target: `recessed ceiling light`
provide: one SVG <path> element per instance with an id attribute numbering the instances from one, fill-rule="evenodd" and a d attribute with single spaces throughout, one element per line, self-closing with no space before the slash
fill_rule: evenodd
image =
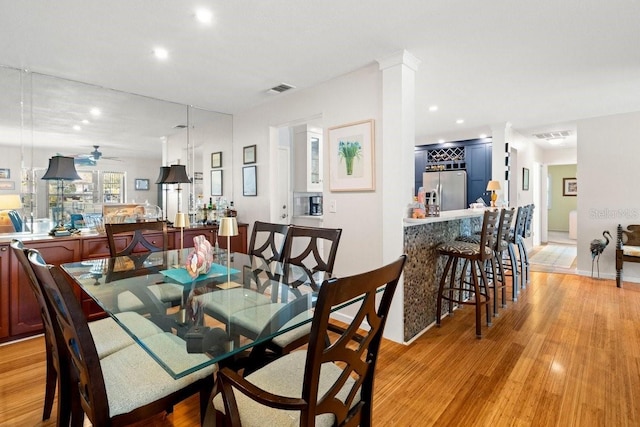
<path id="1" fill-rule="evenodd" d="M 101 115 L 101 110 L 98 108 L 95 107 L 90 110 L 90 114 L 93 116 L 97 116 Z"/>
<path id="2" fill-rule="evenodd" d="M 439 143 L 441 144 L 445 142 L 445 140 L 443 139 L 439 139 L 438 142 Z"/>
<path id="3" fill-rule="evenodd" d="M 460 124 L 464 123 L 464 119 L 457 119 L 456 122 L 456 124 Z"/>
<path id="4" fill-rule="evenodd" d="M 487 138 L 487 134 L 483 133 L 479 135 L 479 139 L 480 138 L 482 139 Z"/>
<path id="5" fill-rule="evenodd" d="M 160 60 L 166 60 L 168 57 L 168 51 L 165 49 L 161 47 L 156 47 L 158 48 L 153 49 L 153 53 L 156 58 Z"/>
<path id="6" fill-rule="evenodd" d="M 430 106 L 428 110 L 431 112 L 433 112 L 438 111 L 438 107 L 437 105 L 434 105 Z"/>
<path id="7" fill-rule="evenodd" d="M 563 143 L 565 139 L 564 137 L 554 137 L 556 138 L 551 138 L 547 139 L 547 142 L 551 145 L 559 145 Z"/>
<path id="8" fill-rule="evenodd" d="M 74 130 L 79 131 L 81 130 L 81 127 L 78 125 L 74 125 L 73 128 Z"/>
<path id="9" fill-rule="evenodd" d="M 200 22 L 204 24 L 211 24 L 213 15 L 212 12 L 206 9 L 197 9 L 195 15 L 196 19 Z"/>
<path id="10" fill-rule="evenodd" d="M 82 121 L 83 124 L 88 124 L 90 123 L 89 120 L 85 119 L 83 120 Z"/>

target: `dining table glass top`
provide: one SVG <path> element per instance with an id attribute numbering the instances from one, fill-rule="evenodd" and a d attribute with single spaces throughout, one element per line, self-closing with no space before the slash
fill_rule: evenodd
<path id="1" fill-rule="evenodd" d="M 227 265 L 227 252 L 214 253 L 213 264 L 207 273 L 191 278 L 184 265 L 191 248 L 92 260 L 64 264 L 60 267 L 110 316 L 174 378 L 180 378 L 204 367 L 233 356 L 284 333 L 311 322 L 318 288 L 328 276 L 323 272 L 312 273 L 302 266 L 290 265 L 240 253 L 231 253 Z"/>

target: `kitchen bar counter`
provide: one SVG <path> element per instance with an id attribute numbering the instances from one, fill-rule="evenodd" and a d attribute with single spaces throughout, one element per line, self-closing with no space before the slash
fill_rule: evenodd
<path id="1" fill-rule="evenodd" d="M 408 342 L 430 326 L 435 323 L 436 317 L 437 293 L 440 278 L 444 269 L 444 261 L 439 255 L 436 249 L 438 245 L 446 241 L 453 240 L 458 236 L 472 234 L 481 228 L 482 218 L 485 209 L 466 209 L 441 212 L 439 217 L 431 217 L 423 219 L 404 219 L 404 251 L 408 258 L 404 271 L 404 341 Z"/>

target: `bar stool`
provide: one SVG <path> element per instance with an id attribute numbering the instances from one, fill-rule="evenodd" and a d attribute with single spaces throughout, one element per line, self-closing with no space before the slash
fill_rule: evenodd
<path id="1" fill-rule="evenodd" d="M 498 224 L 495 230 L 495 238 L 493 247 L 494 255 L 490 263 L 485 263 L 485 270 L 488 276 L 490 286 L 493 290 L 494 300 L 493 306 L 495 318 L 499 315 L 497 305 L 498 295 L 498 291 L 501 290 L 502 309 L 506 307 L 506 280 L 505 267 L 503 263 L 503 257 L 504 251 L 508 249 L 508 238 L 515 209 L 501 209 Z M 480 232 L 470 236 L 460 236 L 455 240 L 479 244 L 480 242 Z M 465 261 L 463 269 L 463 275 L 469 262 L 469 261 Z"/>
<path id="2" fill-rule="evenodd" d="M 528 205 L 527 213 L 525 221 L 524 230 L 522 237 L 521 245 L 522 249 L 522 253 L 525 265 L 525 271 L 523 283 L 525 283 L 525 285 L 530 282 L 530 266 L 529 262 L 528 253 L 525 243 L 525 238 L 531 237 L 532 233 L 531 229 L 534 210 L 535 206 L 534 204 Z"/>
<path id="3" fill-rule="evenodd" d="M 485 270 L 485 263 L 493 259 L 494 255 L 493 249 L 496 229 L 499 216 L 499 210 L 487 210 L 484 214 L 479 244 L 460 241 L 451 241 L 440 244 L 437 248 L 440 255 L 447 256 L 446 265 L 439 284 L 436 319 L 436 324 L 440 327 L 442 310 L 442 300 L 449 300 L 449 314 L 451 314 L 453 303 L 475 305 L 476 325 L 476 337 L 481 338 L 481 315 L 482 305 L 486 306 L 487 325 L 491 326 L 491 319 L 489 307 L 490 296 L 488 290 L 488 280 Z M 465 281 L 456 275 L 457 263 L 462 260 L 469 261 L 471 265 L 471 288 L 465 286 Z M 449 275 L 449 286 L 445 286 L 448 278 Z"/>
<path id="4" fill-rule="evenodd" d="M 525 288 L 523 282 L 525 263 L 522 254 L 522 236 L 524 232 L 524 228 L 527 214 L 527 206 L 519 206 L 516 212 L 514 225 L 509 231 L 507 238 L 507 249 L 508 263 L 504 263 L 505 275 L 512 278 L 512 300 L 516 302 L 521 288 Z"/>

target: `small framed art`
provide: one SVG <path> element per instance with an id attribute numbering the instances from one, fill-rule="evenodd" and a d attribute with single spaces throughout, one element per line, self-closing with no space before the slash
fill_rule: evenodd
<path id="1" fill-rule="evenodd" d="M 243 149 L 243 164 L 247 164 L 256 163 L 256 145 L 252 145 L 250 146 L 245 146 Z"/>
<path id="2" fill-rule="evenodd" d="M 135 190 L 142 191 L 148 191 L 149 189 L 149 179 L 135 179 Z"/>
<path id="3" fill-rule="evenodd" d="M 215 152 L 211 154 L 211 168 L 218 168 L 222 167 L 222 152 Z"/>
<path id="4" fill-rule="evenodd" d="M 223 196 L 223 170 L 211 170 L 211 196 Z"/>
<path id="5" fill-rule="evenodd" d="M 243 196 L 257 196 L 257 175 L 256 166 L 248 166 L 243 168 Z"/>

